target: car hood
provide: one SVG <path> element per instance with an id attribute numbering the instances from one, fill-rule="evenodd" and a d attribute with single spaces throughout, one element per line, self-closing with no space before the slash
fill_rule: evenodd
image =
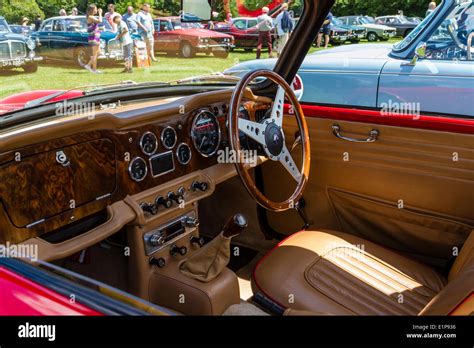
<path id="1" fill-rule="evenodd" d="M 377 24 L 365 24 L 361 25 L 368 29 L 386 30 L 396 30 L 395 28 L 383 25 Z"/>
<path id="2" fill-rule="evenodd" d="M 7 33 L 0 33 L 0 41 L 15 40 L 21 41 L 25 41 L 25 36 L 20 34 L 17 34 L 9 32 Z"/>
<path id="3" fill-rule="evenodd" d="M 221 33 L 206 29 L 177 29 L 172 31 L 172 33 L 184 35 L 191 36 L 206 38 L 231 38 L 231 36 L 226 34 Z"/>
<path id="4" fill-rule="evenodd" d="M 320 51 L 307 55 L 300 68 L 300 71 L 309 70 L 316 70 L 359 71 L 379 73 L 385 63 L 390 59 L 389 55 L 392 49 L 393 44 L 358 44 L 356 45 L 347 45 Z M 277 58 L 272 59 L 254 60 L 241 63 L 225 71 L 224 73 L 239 76 L 243 76 L 246 72 L 258 69 L 273 69 L 277 60 Z M 349 64 L 346 63 L 350 60 Z"/>

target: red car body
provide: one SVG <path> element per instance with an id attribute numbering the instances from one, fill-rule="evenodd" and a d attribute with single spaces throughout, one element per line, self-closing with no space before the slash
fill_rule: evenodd
<path id="1" fill-rule="evenodd" d="M 0 316 L 16 316 L 20 315 L 24 316 L 53 315 L 79 315 L 96 316 L 102 314 L 68 298 L 54 291 L 32 281 L 4 267 L 0 267 Z"/>
<path id="2" fill-rule="evenodd" d="M 202 28 L 201 24 L 195 23 L 181 23 L 179 17 L 162 17 L 154 20 L 155 31 L 154 35 L 155 43 L 154 48 L 156 52 L 177 53 L 186 58 L 190 58 L 196 53 L 204 53 L 208 54 L 212 53 L 217 57 L 222 58 L 226 58 L 229 52 L 234 45 L 234 38 L 230 35 L 225 34 Z"/>
<path id="3" fill-rule="evenodd" d="M 235 47 L 242 48 L 250 50 L 257 47 L 258 42 L 258 38 L 259 34 L 256 26 L 257 24 L 257 17 L 240 17 L 233 19 L 231 24 L 223 22 L 219 22 L 214 24 L 213 31 L 230 35 L 234 36 L 235 43 Z M 272 31 L 272 40 L 276 39 L 276 34 L 274 28 Z"/>
<path id="4" fill-rule="evenodd" d="M 2 114 L 4 114 L 16 110 L 24 108 L 28 102 L 51 95 L 61 92 L 60 90 L 37 90 L 35 91 L 31 91 L 19 93 L 5 98 L 0 100 L 0 118 Z M 79 90 L 72 90 L 63 94 L 48 101 L 49 102 L 57 102 L 81 96 L 83 96 L 84 92 Z"/>

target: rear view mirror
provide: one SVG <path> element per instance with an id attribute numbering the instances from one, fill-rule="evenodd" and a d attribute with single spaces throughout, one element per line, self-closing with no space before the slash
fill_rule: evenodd
<path id="1" fill-rule="evenodd" d="M 181 13 L 180 17 L 182 22 L 200 22 L 207 21 L 211 20 L 212 16 L 211 0 L 181 0 Z"/>

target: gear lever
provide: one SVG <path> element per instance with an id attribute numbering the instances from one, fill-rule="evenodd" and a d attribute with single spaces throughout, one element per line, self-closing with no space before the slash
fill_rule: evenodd
<path id="1" fill-rule="evenodd" d="M 224 226 L 221 233 L 210 242 L 199 249 L 188 259 L 183 261 L 180 265 L 180 271 L 187 276 L 204 282 L 208 282 L 219 276 L 227 265 L 230 259 L 230 242 L 232 238 L 240 234 L 248 225 L 246 217 L 242 214 L 238 213 L 228 220 Z"/>

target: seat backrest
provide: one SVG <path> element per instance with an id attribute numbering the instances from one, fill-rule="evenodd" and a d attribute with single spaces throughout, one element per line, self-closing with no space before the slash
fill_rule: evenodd
<path id="1" fill-rule="evenodd" d="M 470 315 L 474 314 L 474 232 L 473 230 L 465 242 L 450 271 L 448 278 L 448 283 L 443 290 L 434 297 L 423 309 L 419 314 L 422 315 Z"/>

